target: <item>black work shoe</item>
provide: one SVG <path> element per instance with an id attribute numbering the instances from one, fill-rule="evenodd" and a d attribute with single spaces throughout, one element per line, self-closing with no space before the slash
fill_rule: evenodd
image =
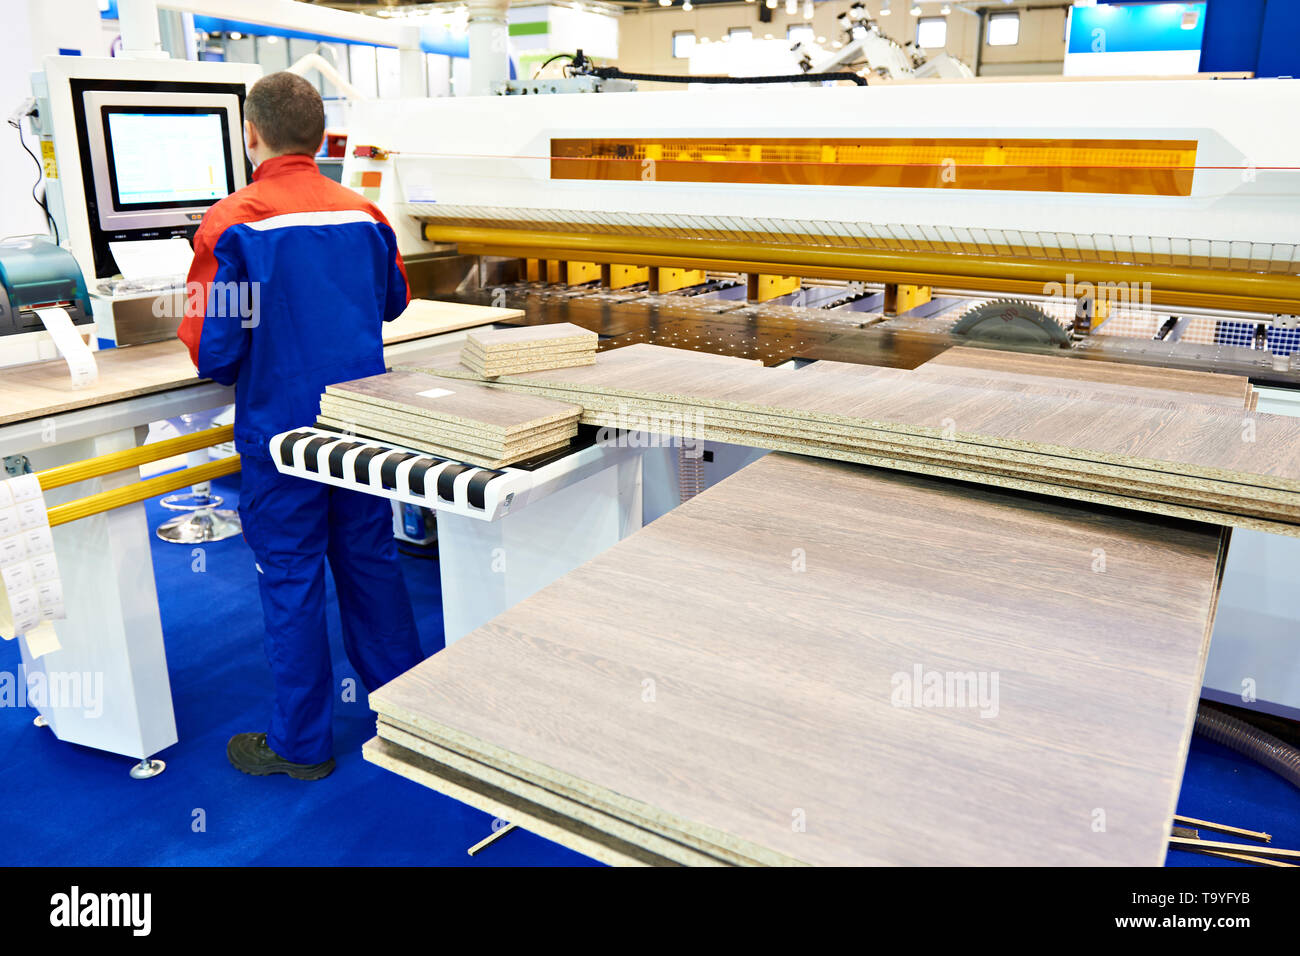
<path id="1" fill-rule="evenodd" d="M 227 755 L 232 766 L 246 774 L 258 776 L 283 773 L 300 780 L 319 780 L 329 775 L 335 769 L 335 760 L 331 758 L 324 762 L 315 764 L 301 764 L 291 762 L 281 757 L 266 744 L 266 733 L 240 733 L 231 738 L 227 748 Z"/>

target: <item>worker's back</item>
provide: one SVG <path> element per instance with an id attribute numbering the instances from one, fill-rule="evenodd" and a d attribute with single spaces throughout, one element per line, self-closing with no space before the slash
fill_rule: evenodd
<path id="1" fill-rule="evenodd" d="M 311 156 L 292 154 L 269 159 L 256 169 L 253 183 L 211 207 L 196 237 L 187 314 L 180 332 L 201 375 L 236 387 L 235 443 L 240 454 L 267 456 L 267 442 L 274 434 L 315 421 L 321 393 L 327 385 L 383 372 L 382 322 L 400 315 L 409 297 L 393 230 L 379 211 L 359 195 L 320 174 Z"/>
<path id="2" fill-rule="evenodd" d="M 242 457 L 238 509 L 262 599 L 265 644 L 276 693 L 268 727 L 232 735 L 225 750 L 232 766 L 249 775 L 286 774 L 300 780 L 321 780 L 334 769 L 332 723 L 335 689 L 325 602 L 325 564 L 330 566 L 338 600 L 341 637 L 348 661 L 370 692 L 419 663 L 423 655 L 393 536 L 391 503 L 384 498 L 283 474 L 269 456 L 267 444 L 276 433 L 315 422 L 322 391 L 330 384 L 383 372 L 382 323 L 405 310 L 408 289 L 393 229 L 371 203 L 319 174 L 313 158 L 325 135 L 324 105 L 318 90 L 299 75 L 284 71 L 266 75 L 250 88 L 244 102 L 245 146 L 256 167 L 252 184 L 212 206 L 196 234 L 185 318 L 180 330 L 201 375 L 236 386 L 235 443 Z"/>

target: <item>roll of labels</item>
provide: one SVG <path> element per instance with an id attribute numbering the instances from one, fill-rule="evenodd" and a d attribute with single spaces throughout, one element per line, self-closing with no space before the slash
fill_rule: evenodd
<path id="1" fill-rule="evenodd" d="M 64 596 L 44 497 L 36 475 L 26 474 L 0 482 L 0 578 L 4 579 L 0 593 L 0 635 L 9 641 L 22 634 L 30 657 L 35 659 L 60 648 L 52 621 L 65 618 Z"/>

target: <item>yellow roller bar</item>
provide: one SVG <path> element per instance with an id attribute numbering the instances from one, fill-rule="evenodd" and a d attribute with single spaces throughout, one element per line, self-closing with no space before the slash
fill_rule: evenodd
<path id="1" fill-rule="evenodd" d="M 1148 282 L 1153 303 L 1300 315 L 1300 276 L 1206 269 L 1159 264 L 1137 265 L 973 255 L 636 235 L 630 236 L 426 224 L 423 233 L 428 240 L 459 243 L 462 253 L 571 258 L 597 262 L 626 262 L 642 265 L 766 273 L 1042 294 L 1054 283 L 1091 283 L 1105 290 L 1124 282 L 1134 296 L 1142 294 Z"/>
<path id="2" fill-rule="evenodd" d="M 98 493 L 51 508 L 48 513 L 50 526 L 56 526 L 173 491 L 239 471 L 240 457 L 236 455 L 210 463 L 180 470 L 119 488 Z"/>
<path id="3" fill-rule="evenodd" d="M 233 425 L 226 425 L 130 449 L 126 449 L 89 459 L 47 469 L 35 474 L 43 491 L 116 472 L 225 442 L 233 439 Z"/>

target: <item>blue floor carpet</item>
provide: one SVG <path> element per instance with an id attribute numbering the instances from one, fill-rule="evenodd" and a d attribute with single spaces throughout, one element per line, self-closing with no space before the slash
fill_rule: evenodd
<path id="1" fill-rule="evenodd" d="M 593 861 L 525 831 L 515 830 L 473 858 L 465 850 L 491 832 L 492 817 L 363 761 L 359 749 L 374 733 L 374 717 L 342 648 L 332 582 L 328 582 L 329 623 L 336 684 L 352 677 L 358 689 L 356 703 L 335 703 L 336 771 L 322 782 L 301 782 L 282 777 L 252 778 L 235 771 L 226 760 L 225 743 L 236 732 L 266 729 L 271 695 L 270 673 L 264 656 L 260 603 L 252 555 L 240 537 L 205 546 L 205 572 L 195 572 L 190 548 L 153 540 L 153 558 L 180 742 L 158 755 L 168 763 L 163 775 L 141 782 L 128 777 L 131 760 L 57 741 L 50 731 L 32 726 L 33 710 L 0 707 L 0 834 L 0 865 L 590 865 Z M 426 651 L 441 644 L 441 607 L 437 562 L 403 556 L 404 570 Z M 20 660 L 16 643 L 0 644 L 0 669 L 16 674 Z M 238 501 L 238 475 L 213 483 L 230 508 Z M 148 502 L 150 529 L 174 514 Z"/>
<path id="2" fill-rule="evenodd" d="M 31 709 L 0 708 L 0 865 L 590 865 L 593 861 L 519 829 L 472 859 L 465 850 L 491 832 L 492 818 L 363 761 L 359 749 L 375 730 L 359 683 L 356 703 L 336 703 L 335 731 L 337 770 L 323 782 L 305 783 L 281 777 L 251 778 L 232 770 L 225 758 L 225 742 L 235 732 L 265 729 L 272 687 L 262 645 L 261 613 L 252 556 L 237 537 L 205 547 L 205 572 L 195 572 L 190 548 L 153 541 L 153 556 L 180 742 L 160 755 L 169 765 L 161 776 L 144 782 L 130 779 L 128 759 L 58 742 L 49 731 L 33 727 Z M 1178 813 L 1273 832 L 1275 846 L 1300 847 L 1300 792 L 1274 775 L 1218 745 L 1194 738 L 1182 786 Z M 441 609 L 437 562 L 404 556 L 404 568 L 426 651 L 441 644 Z M 341 648 L 332 582 L 329 586 L 331 643 L 336 680 L 356 679 Z M 1238 865 L 1197 854 L 1172 851 L 1170 865 Z M 16 674 L 19 660 L 16 644 L 0 644 L 0 669 Z M 238 499 L 237 476 L 214 483 L 231 508 Z M 150 501 L 148 511 L 151 529 L 172 515 Z"/>
<path id="3" fill-rule="evenodd" d="M 1181 815 L 1271 833 L 1273 846 L 1300 850 L 1300 790 L 1277 775 L 1227 748 L 1198 736 L 1193 736 L 1176 812 Z M 1246 866 L 1250 864 L 1179 850 L 1170 850 L 1166 865 L 1181 866 Z M 1220 835 L 1200 828 L 1201 839 L 1243 842 L 1247 853 L 1251 844 L 1237 837 Z"/>

